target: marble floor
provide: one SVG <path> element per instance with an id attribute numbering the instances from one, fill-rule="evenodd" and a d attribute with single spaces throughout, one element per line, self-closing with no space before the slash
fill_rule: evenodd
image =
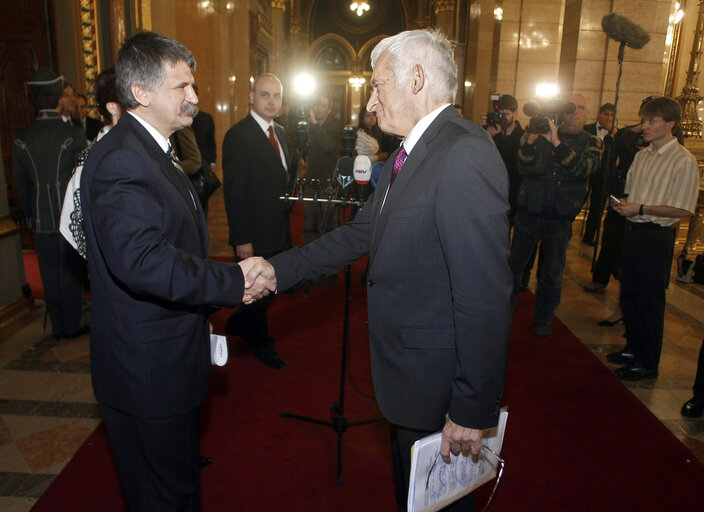
<path id="1" fill-rule="evenodd" d="M 90 383 L 87 335 L 73 340 L 55 340 L 43 326 L 43 308 L 40 300 L 39 305 L 31 319 L 20 330 L 0 340 L 0 510 L 10 512 L 28 511 L 99 423 L 100 414 Z M 704 419 L 688 420 L 680 416 L 680 407 L 691 395 L 698 351 L 704 336 L 704 285 L 678 283 L 673 277 L 668 293 L 664 346 L 659 379 L 624 384 L 704 463 Z M 609 316 L 617 303 L 618 289 L 613 283 L 603 293 L 585 293 L 582 287 L 590 281 L 591 248 L 580 243 L 581 218 L 574 224 L 575 234 L 569 247 L 563 285 L 563 298 L 556 314 L 610 370 L 616 367 L 605 361 L 605 355 L 624 343 L 623 326 L 599 327 L 596 322 Z M 216 193 L 210 205 L 211 256 L 232 256 L 232 251 L 227 245 L 227 227 L 221 193 Z"/>

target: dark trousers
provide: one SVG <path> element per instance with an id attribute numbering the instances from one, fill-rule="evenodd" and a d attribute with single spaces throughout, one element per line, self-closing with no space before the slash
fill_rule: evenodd
<path id="1" fill-rule="evenodd" d="M 699 354 L 697 370 L 694 386 L 693 388 L 694 394 L 698 399 L 704 400 L 704 341 L 703 339 Z"/>
<path id="2" fill-rule="evenodd" d="M 228 319 L 226 327 L 226 332 L 234 335 L 238 335 L 245 339 L 250 346 L 256 351 L 261 351 L 265 352 L 269 351 L 273 348 L 274 340 L 269 336 L 268 329 L 267 309 L 274 299 L 275 295 L 271 294 L 251 304 L 242 304 L 237 309 Z M 269 253 L 257 254 L 255 255 L 268 259 L 279 252 Z"/>
<path id="3" fill-rule="evenodd" d="M 127 415 L 101 403 L 102 411 L 112 450 L 117 466 L 126 503 L 130 512 L 176 511 L 181 512 L 193 512 L 199 509 L 199 446 L 197 409 L 179 415 L 162 418 L 139 418 Z"/>
<path id="4" fill-rule="evenodd" d="M 534 319 L 536 323 L 551 325 L 554 311 L 560 303 L 561 297 L 562 276 L 565 264 L 567 247 L 572 233 L 572 221 L 568 219 L 543 217 L 519 211 L 516 217 L 509 261 L 514 277 L 513 304 L 514 304 L 527 263 L 538 242 L 542 245 L 540 251 L 543 258 L 542 270 L 537 289 L 534 310 Z"/>
<path id="5" fill-rule="evenodd" d="M 84 287 L 87 273 L 85 261 L 59 233 L 35 233 L 35 242 L 39 269 L 44 289 L 46 306 L 52 323 L 53 334 L 58 338 L 72 338 L 79 334 L 85 326 L 83 310 L 84 302 Z"/>
<path id="6" fill-rule="evenodd" d="M 389 423 L 390 429 L 393 469 L 394 467 L 394 478 L 397 501 L 400 512 L 406 512 L 407 506 L 411 460 L 411 448 L 416 441 L 424 437 L 434 433 L 435 432 L 420 431 L 409 429 L 395 425 Z M 474 503 L 474 495 L 470 494 L 441 510 L 456 512 L 472 512 L 475 510 Z"/>
<path id="7" fill-rule="evenodd" d="M 303 211 L 304 215 L 303 230 L 303 237 L 305 245 L 319 238 L 324 234 L 333 230 L 337 227 L 338 223 L 337 214 L 338 216 L 338 210 L 337 206 L 320 203 L 304 202 Z"/>
<path id="8" fill-rule="evenodd" d="M 666 298 L 665 294 L 669 279 L 674 245 L 674 229 L 665 228 L 649 223 L 643 225 L 627 222 L 624 236 L 623 259 L 620 300 L 627 334 L 627 348 L 634 353 L 636 361 L 645 368 L 656 369 L 659 364 L 663 338 Z"/>
<path id="9" fill-rule="evenodd" d="M 226 330 L 228 333 L 238 335 L 245 339 L 255 350 L 264 349 L 271 347 L 274 341 L 268 334 L 268 328 L 267 309 L 276 296 L 272 294 L 251 304 L 241 304 L 228 320 Z"/>
<path id="10" fill-rule="evenodd" d="M 604 188 L 604 173 L 602 169 L 598 169 L 589 177 L 590 197 L 590 204 L 586 222 L 585 223 L 585 231 L 583 236 L 583 240 L 594 244 L 598 227 L 601 222 L 603 212 L 605 205 Z"/>
<path id="11" fill-rule="evenodd" d="M 618 279 L 620 278 L 624 232 L 627 220 L 624 216 L 620 215 L 609 209 L 604 220 L 600 252 L 593 269 L 593 281 L 600 284 L 607 285 L 612 275 Z"/>

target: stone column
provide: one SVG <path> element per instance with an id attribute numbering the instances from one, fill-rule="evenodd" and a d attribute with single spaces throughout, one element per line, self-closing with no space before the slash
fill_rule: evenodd
<path id="1" fill-rule="evenodd" d="M 269 56 L 270 67 L 270 71 L 280 77 L 285 74 L 286 67 L 285 64 L 286 39 L 285 26 L 286 2 L 283 0 L 271 0 L 272 15 L 272 39 L 273 45 L 271 53 Z"/>
<path id="2" fill-rule="evenodd" d="M 489 104 L 489 95 L 496 91 L 490 90 L 495 86 L 492 82 L 491 77 L 494 34 L 494 2 L 490 0 L 471 0 L 470 5 L 469 38 L 466 53 L 466 69 L 464 77 L 459 77 L 460 90 L 464 90 L 463 116 L 478 122 L 482 112 L 486 112 Z M 464 81 L 468 81 L 472 84 L 469 88 L 464 87 Z"/>
<path id="3" fill-rule="evenodd" d="M 699 89 L 698 85 L 700 70 L 700 64 L 701 56 L 704 48 L 704 2 L 699 2 L 698 14 L 688 71 L 685 85 L 682 94 L 678 99 L 682 107 L 682 119 L 681 126 L 685 137 L 702 137 L 702 123 L 699 119 L 697 112 L 698 103 L 704 98 L 699 93 Z"/>
<path id="4" fill-rule="evenodd" d="M 454 30 L 455 6 L 455 0 L 434 0 L 435 27 L 441 30 L 449 39 L 453 39 L 455 37 Z"/>
<path id="5" fill-rule="evenodd" d="M 126 19 L 125 4 L 124 0 L 107 0 L 109 37 L 110 52 L 112 64 L 116 61 L 118 51 L 122 43 L 126 38 Z"/>

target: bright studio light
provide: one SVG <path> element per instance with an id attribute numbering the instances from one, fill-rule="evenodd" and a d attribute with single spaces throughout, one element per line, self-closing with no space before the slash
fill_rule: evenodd
<path id="1" fill-rule="evenodd" d="M 547 99 L 554 98 L 558 96 L 560 92 L 559 86 L 555 83 L 540 83 L 536 85 L 536 97 L 543 99 Z"/>
<path id="2" fill-rule="evenodd" d="M 315 92 L 317 85 L 313 76 L 307 73 L 301 73 L 294 78 L 293 85 L 294 92 L 301 97 L 309 97 Z"/>

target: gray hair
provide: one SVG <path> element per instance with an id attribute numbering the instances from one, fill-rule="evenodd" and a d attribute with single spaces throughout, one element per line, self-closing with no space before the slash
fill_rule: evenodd
<path id="1" fill-rule="evenodd" d="M 135 108 L 139 105 L 132 94 L 131 85 L 137 84 L 151 91 L 158 89 L 166 78 L 166 65 L 173 66 L 179 62 L 185 62 L 193 72 L 196 67 L 196 62 L 191 52 L 181 43 L 175 40 L 159 34 L 145 31 L 140 32 L 129 38 L 123 43 L 118 53 L 115 68 L 117 91 L 120 103 L 127 110 Z"/>
<path id="2" fill-rule="evenodd" d="M 454 58 L 454 51 L 452 43 L 438 30 L 423 29 L 406 31 L 384 39 L 378 43 L 372 51 L 370 61 L 373 70 L 378 59 L 386 51 L 390 58 L 390 69 L 394 75 L 398 86 L 405 79 L 415 65 L 419 65 L 424 69 L 426 79 L 429 83 L 433 101 L 453 103 L 458 86 L 457 75 L 457 68 Z"/>
<path id="3" fill-rule="evenodd" d="M 262 78 L 267 77 L 273 78 L 279 85 L 281 89 L 281 90 L 283 94 L 283 85 L 281 81 L 278 77 L 278 76 L 272 73 L 262 73 L 255 79 L 252 85 L 252 91 L 256 91 L 256 88 L 258 83 Z"/>

